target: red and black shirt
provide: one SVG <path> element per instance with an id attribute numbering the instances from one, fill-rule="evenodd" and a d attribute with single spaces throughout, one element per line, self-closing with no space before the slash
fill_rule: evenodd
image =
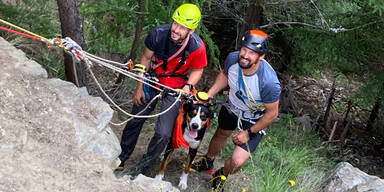
<path id="1" fill-rule="evenodd" d="M 188 44 L 185 48 L 185 50 L 180 52 L 175 58 L 171 60 L 166 63 L 166 71 L 163 66 L 158 67 L 151 72 L 157 74 L 171 74 L 173 71 L 175 74 L 186 75 L 191 68 L 196 69 L 200 69 L 206 66 L 207 64 L 206 48 L 204 43 L 201 39 L 197 34 L 193 33 L 190 38 Z M 170 23 L 165 25 L 161 25 L 151 30 L 145 40 L 145 46 L 152 51 L 154 51 L 154 58 L 155 62 L 159 63 L 175 54 L 180 48 L 183 44 L 177 44 L 173 42 L 170 38 L 170 31 L 171 27 Z M 182 78 L 181 76 L 173 76 L 169 77 L 158 77 L 159 81 L 163 84 L 172 88 L 179 88 L 185 84 L 187 80 Z M 179 62 L 185 55 L 185 51 L 187 52 L 187 56 L 185 60 L 185 64 L 179 67 L 178 70 L 174 71 L 177 66 Z"/>

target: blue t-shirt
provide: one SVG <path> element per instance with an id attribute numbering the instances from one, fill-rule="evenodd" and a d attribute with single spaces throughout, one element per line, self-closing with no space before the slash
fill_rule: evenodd
<path id="1" fill-rule="evenodd" d="M 264 111 L 263 103 L 273 103 L 279 100 L 280 95 L 281 91 L 281 86 L 276 74 L 276 73 L 269 63 L 263 59 L 260 61 L 260 65 L 255 73 L 250 75 L 242 75 L 242 69 L 240 68 L 238 63 L 239 51 L 235 51 L 230 53 L 227 57 L 224 63 L 224 73 L 228 75 L 228 84 L 230 88 L 229 95 L 229 99 L 230 105 L 229 109 L 237 115 L 242 111 L 244 118 L 256 119 L 260 118 L 262 114 L 258 113 Z"/>

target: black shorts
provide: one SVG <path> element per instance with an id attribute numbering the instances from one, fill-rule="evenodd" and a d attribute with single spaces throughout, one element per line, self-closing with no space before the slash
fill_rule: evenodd
<path id="1" fill-rule="evenodd" d="M 225 130 L 229 130 L 233 131 L 233 130 L 237 129 L 237 124 L 238 118 L 235 114 L 230 111 L 228 111 L 226 107 L 222 106 L 220 110 L 218 120 L 219 128 Z M 263 135 L 264 134 L 256 133 L 247 143 L 240 145 L 239 146 L 245 150 L 251 152 L 251 153 L 255 151 Z M 247 121 L 241 120 L 242 125 L 242 129 L 246 130 L 251 128 L 254 124 L 251 123 Z"/>

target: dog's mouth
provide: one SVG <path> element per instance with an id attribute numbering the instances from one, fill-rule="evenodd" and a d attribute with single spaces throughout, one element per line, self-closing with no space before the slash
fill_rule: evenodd
<path id="1" fill-rule="evenodd" d="M 192 138 L 196 138 L 198 135 L 198 131 L 196 130 L 189 130 L 189 136 Z"/>

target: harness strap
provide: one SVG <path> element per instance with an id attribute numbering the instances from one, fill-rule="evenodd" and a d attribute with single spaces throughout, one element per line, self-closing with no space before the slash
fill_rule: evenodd
<path id="1" fill-rule="evenodd" d="M 188 35 L 184 41 L 182 45 L 178 51 L 170 57 L 165 56 L 168 54 L 169 48 L 169 43 L 167 38 L 165 44 L 163 57 L 158 59 L 162 59 L 162 61 L 158 63 L 157 62 L 153 62 L 156 64 L 153 66 L 152 65 L 152 70 L 154 70 L 163 65 L 164 69 L 165 71 L 166 69 L 166 65 L 168 64 L 165 64 L 165 68 L 163 64 L 168 62 L 175 58 L 181 51 L 185 50 L 187 45 L 189 45 L 190 35 Z M 168 37 L 170 36 L 171 28 L 169 31 Z"/>
<path id="2" fill-rule="evenodd" d="M 182 127 L 184 120 L 184 112 L 183 105 L 185 104 L 182 104 L 180 108 L 180 111 L 178 116 L 175 122 L 173 131 L 172 140 L 173 147 L 176 148 L 184 147 L 185 148 L 189 147 L 188 141 L 187 143 L 185 140 L 182 131 Z"/>

